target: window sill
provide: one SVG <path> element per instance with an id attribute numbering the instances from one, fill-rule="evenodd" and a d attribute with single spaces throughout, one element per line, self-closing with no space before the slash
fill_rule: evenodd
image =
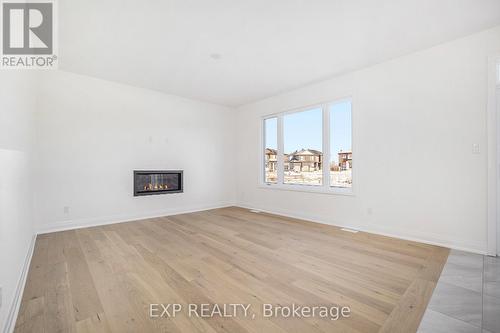
<path id="1" fill-rule="evenodd" d="M 306 185 L 297 185 L 275 184 L 261 184 L 257 187 L 263 189 L 275 190 L 290 191 L 303 192 L 325 194 L 332 195 L 336 195 L 355 196 L 354 192 L 352 188 L 337 188 L 333 187 L 329 188 L 326 188 L 322 186 Z"/>

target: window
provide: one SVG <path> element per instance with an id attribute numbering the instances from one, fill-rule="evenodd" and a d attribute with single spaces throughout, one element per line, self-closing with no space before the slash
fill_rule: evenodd
<path id="1" fill-rule="evenodd" d="M 318 108 L 310 110 L 283 115 L 284 160 L 285 167 L 284 178 L 284 184 L 321 185 L 323 177 L 322 172 L 322 108 Z"/>
<path id="2" fill-rule="evenodd" d="M 263 119 L 264 136 L 263 155 L 263 181 L 267 184 L 277 188 L 325 192 L 336 192 L 349 193 L 352 187 L 353 181 L 352 123 L 352 100 L 343 100 L 291 112 L 286 112 Z"/>
<path id="3" fill-rule="evenodd" d="M 335 187 L 352 187 L 352 150 L 351 101 L 345 101 L 339 103 L 331 104 L 328 109 L 330 121 L 330 186 Z"/>
<path id="4" fill-rule="evenodd" d="M 276 183 L 277 181 L 277 122 L 277 118 L 275 117 L 273 118 L 265 119 L 264 124 L 265 139 L 264 150 L 264 160 L 265 168 L 264 175 L 266 183 Z"/>

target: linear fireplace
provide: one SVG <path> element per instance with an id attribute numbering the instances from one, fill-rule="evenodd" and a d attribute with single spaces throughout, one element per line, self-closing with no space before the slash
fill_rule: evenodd
<path id="1" fill-rule="evenodd" d="M 173 193 L 179 193 L 183 192 L 183 170 L 160 170 L 162 171 L 154 170 L 146 170 L 142 171 L 136 170 L 134 173 L 134 196 L 140 196 Z"/>

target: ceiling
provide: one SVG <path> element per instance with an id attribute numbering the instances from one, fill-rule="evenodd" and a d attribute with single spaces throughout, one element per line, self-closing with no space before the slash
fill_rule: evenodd
<path id="1" fill-rule="evenodd" d="M 500 24 L 500 0 L 253 0 L 82 0 L 59 1 L 59 65 L 60 69 L 204 101 L 230 106 L 242 105 L 320 80 L 377 63 L 492 27 Z"/>

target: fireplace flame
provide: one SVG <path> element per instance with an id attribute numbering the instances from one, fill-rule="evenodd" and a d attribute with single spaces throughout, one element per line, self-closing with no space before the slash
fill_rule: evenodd
<path id="1" fill-rule="evenodd" d="M 145 192 L 146 191 L 164 190 L 165 190 L 169 189 L 167 184 L 154 184 L 150 183 L 146 185 L 144 187 Z"/>

